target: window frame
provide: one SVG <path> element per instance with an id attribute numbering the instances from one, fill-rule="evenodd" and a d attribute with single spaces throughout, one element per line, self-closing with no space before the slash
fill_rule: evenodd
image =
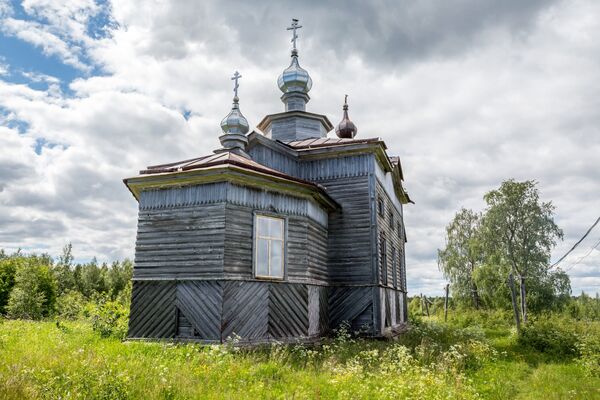
<path id="1" fill-rule="evenodd" d="M 378 215 L 384 219 L 385 219 L 385 205 L 384 201 L 382 197 L 378 197 L 377 200 L 377 209 Z"/>
<path id="2" fill-rule="evenodd" d="M 392 246 L 392 278 L 393 282 L 392 283 L 394 288 L 398 288 L 398 261 L 400 261 L 396 258 L 398 257 L 398 252 L 395 246 Z"/>
<path id="3" fill-rule="evenodd" d="M 380 259 L 381 265 L 381 281 L 382 285 L 388 285 L 388 279 L 387 275 L 388 271 L 387 242 L 385 236 L 381 234 L 380 239 L 380 253 L 381 261 Z"/>
<path id="4" fill-rule="evenodd" d="M 287 279 L 287 236 L 288 217 L 273 213 L 255 212 L 253 215 L 253 229 L 252 242 L 253 260 L 252 271 L 254 279 L 267 280 L 274 280 L 279 281 Z M 259 239 L 267 240 L 270 247 L 272 241 L 282 241 L 282 254 L 281 275 L 271 275 L 271 262 L 270 251 L 268 256 L 269 266 L 268 264 L 269 275 L 262 275 L 258 273 L 258 243 Z M 280 239 L 266 236 L 261 236 L 258 234 L 259 218 L 267 218 L 281 221 L 283 225 L 282 228 L 282 238 Z"/>

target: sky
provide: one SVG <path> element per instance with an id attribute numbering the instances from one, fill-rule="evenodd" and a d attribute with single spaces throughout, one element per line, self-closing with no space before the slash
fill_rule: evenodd
<path id="1" fill-rule="evenodd" d="M 307 111 L 325 114 L 335 125 L 341 118 L 344 94 L 349 94 L 350 116 L 358 127 L 358 137 L 382 137 L 392 154 L 401 156 L 406 187 L 416 204 L 404 207 L 407 236 L 407 280 L 410 294 L 440 295 L 445 282 L 437 266 L 437 249 L 444 245 L 445 227 L 460 207 L 484 210 L 483 195 L 508 178 L 537 180 L 542 200 L 554 202 L 557 224 L 564 230 L 564 239 L 551 254 L 553 262 L 566 252 L 600 215 L 600 2 L 594 0 L 544 1 L 540 0 L 352 1 L 211 1 L 181 0 L 102 2 L 91 0 L 0 0 L 0 248 L 59 255 L 64 244 L 72 242 L 76 261 L 133 258 L 138 204 L 121 181 L 146 166 L 204 155 L 218 147 L 219 121 L 229 112 L 232 94 L 231 74 L 238 69 L 242 75 L 239 92 L 241 109 L 253 128 L 265 115 L 284 111 L 275 79 L 289 63 L 291 17 L 300 19 L 298 46 L 301 64 L 314 80 Z M 573 293 L 600 291 L 600 230 L 598 226 L 560 266 L 570 274 Z"/>

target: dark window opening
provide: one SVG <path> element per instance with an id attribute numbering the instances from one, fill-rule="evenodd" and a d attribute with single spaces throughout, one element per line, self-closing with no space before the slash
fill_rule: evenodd
<path id="1" fill-rule="evenodd" d="M 390 211 L 389 216 L 389 226 L 393 232 L 395 226 L 395 222 L 394 215 L 392 211 Z"/>
<path id="2" fill-rule="evenodd" d="M 382 198 L 378 198 L 377 203 L 378 214 L 382 217 L 384 217 L 384 203 Z"/>
<path id="3" fill-rule="evenodd" d="M 395 247 L 392 247 L 392 267 L 393 283 L 393 287 L 396 288 L 398 287 L 397 284 L 398 283 L 397 278 L 397 267 L 398 263 L 397 262 L 397 258 L 396 254 L 397 252 Z"/>
<path id="4" fill-rule="evenodd" d="M 384 326 L 387 328 L 392 326 L 392 319 L 391 306 L 386 292 L 385 295 L 382 300 L 385 302 L 385 317 Z"/>
<path id="5" fill-rule="evenodd" d="M 388 270 L 387 259 L 387 246 L 386 239 L 382 236 L 380 239 L 380 249 L 381 255 L 380 259 L 381 261 L 382 283 L 387 286 L 387 274 Z"/>

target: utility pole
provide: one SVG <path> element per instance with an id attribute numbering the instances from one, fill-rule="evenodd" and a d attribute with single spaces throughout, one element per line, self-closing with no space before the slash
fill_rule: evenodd
<path id="1" fill-rule="evenodd" d="M 449 284 L 446 284 L 445 287 L 445 292 L 444 311 L 444 321 L 447 322 L 448 305 L 449 291 Z"/>

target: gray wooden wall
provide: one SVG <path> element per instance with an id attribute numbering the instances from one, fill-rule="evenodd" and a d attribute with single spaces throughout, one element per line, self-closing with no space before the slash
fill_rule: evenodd
<path id="1" fill-rule="evenodd" d="M 242 342 L 292 341 L 312 338 L 324 334 L 328 328 L 328 318 L 327 287 L 283 282 L 268 282 L 229 280 L 191 281 L 133 281 L 131 312 L 128 337 L 133 338 L 171 338 L 200 340 L 208 342 L 224 342 L 228 340 L 238 340 Z"/>
<path id="2" fill-rule="evenodd" d="M 403 240 L 398 234 L 397 222 L 402 223 L 402 210 L 385 173 L 380 168 L 372 153 L 326 159 L 300 161 L 261 145 L 254 145 L 249 151 L 255 160 L 269 167 L 322 185 L 341 206 L 340 210 L 328 214 L 311 200 L 222 183 L 141 192 L 129 337 L 143 338 L 177 337 L 221 342 L 235 333 L 249 342 L 320 335 L 348 320 L 352 329 L 375 335 L 383 333 L 386 316 L 395 325 L 406 320 L 406 295 Z M 255 212 L 275 213 L 286 217 L 286 281 L 268 282 L 254 279 L 252 274 L 253 240 L 253 217 Z M 380 232 L 388 237 L 388 285 L 384 286 L 381 279 L 381 256 L 378 246 Z M 391 267 L 392 245 L 397 249 L 398 283 L 394 288 Z M 376 197 L 384 197 L 386 204 L 385 220 L 376 216 Z M 389 210 L 396 212 L 393 230 L 388 225 Z"/>
<path id="3" fill-rule="evenodd" d="M 394 326 L 407 321 L 406 308 L 406 287 L 404 225 L 402 210 L 398 208 L 398 203 L 392 200 L 395 195 L 387 192 L 385 186 L 376 178 L 376 202 L 382 199 L 384 206 L 384 214 L 380 215 L 376 206 L 377 236 L 377 248 L 378 260 L 377 264 L 378 282 L 381 287 L 379 309 L 380 316 L 379 324 L 382 329 L 386 328 L 385 319 L 389 321 L 389 326 Z M 386 239 L 386 257 L 383 257 L 381 242 L 382 237 Z M 387 271 L 387 284 L 383 277 Z M 382 263 L 387 260 L 387 269 Z M 389 223 L 393 216 L 393 224 Z"/>

